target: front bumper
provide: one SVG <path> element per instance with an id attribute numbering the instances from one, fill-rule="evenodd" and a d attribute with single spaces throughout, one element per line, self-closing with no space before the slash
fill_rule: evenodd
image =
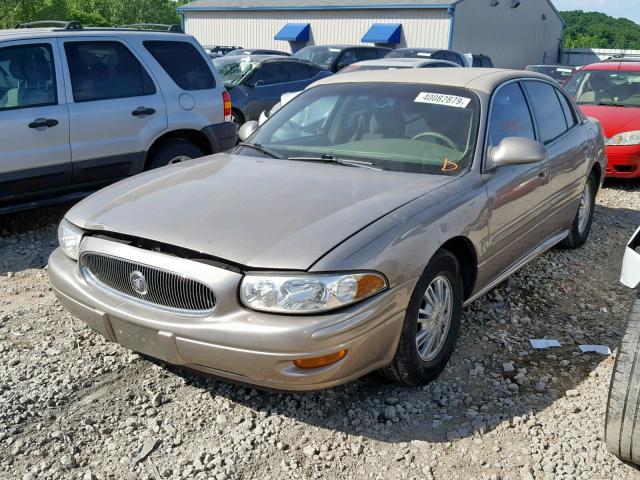
<path id="1" fill-rule="evenodd" d="M 209 283 L 219 299 L 214 313 L 207 317 L 185 317 L 147 307 L 111 294 L 85 281 L 76 262 L 71 260 L 58 248 L 49 258 L 49 277 L 55 293 L 59 300 L 70 312 L 106 338 L 133 350 L 167 362 L 247 384 L 288 391 L 304 391 L 328 388 L 354 379 L 389 364 L 395 353 L 407 305 L 415 280 L 336 313 L 312 316 L 296 316 L 274 315 L 251 311 L 238 304 L 237 293 L 241 274 L 185 259 L 181 259 L 118 244 L 117 250 L 148 264 L 164 265 L 167 261 L 188 270 L 194 262 L 198 270 L 210 269 Z M 307 370 L 296 367 L 293 362 L 297 359 L 317 357 L 343 350 L 348 350 L 347 356 L 338 362 L 325 367 Z M 83 241 L 83 251 L 94 251 L 114 242 L 90 238 Z"/>
<path id="2" fill-rule="evenodd" d="M 606 150 L 608 161 L 606 172 L 606 176 L 612 178 L 636 178 L 640 177 L 640 146 L 623 146 L 607 145 Z"/>

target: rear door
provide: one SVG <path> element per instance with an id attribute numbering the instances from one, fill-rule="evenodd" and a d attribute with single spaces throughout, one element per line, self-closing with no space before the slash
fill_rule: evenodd
<path id="1" fill-rule="evenodd" d="M 71 171 L 71 156 L 69 144 L 69 118 L 65 98 L 64 84 L 59 53 L 55 39 L 39 39 L 25 41 L 1 43 L 0 51 L 0 203 L 22 203 L 47 192 L 63 189 L 70 185 Z"/>
<path id="2" fill-rule="evenodd" d="M 548 215 L 545 230 L 551 234 L 569 226 L 576 214 L 581 193 L 584 187 L 588 168 L 590 164 L 589 159 L 594 154 L 591 143 L 575 112 L 564 94 L 560 89 L 547 82 L 534 80 L 523 82 L 538 126 L 540 138 L 547 148 L 551 176 L 546 208 Z"/>
<path id="3" fill-rule="evenodd" d="M 67 95 L 69 99 L 70 133 L 74 182 L 87 183 L 102 183 L 138 173 L 142 170 L 142 164 L 146 151 L 158 135 L 167 128 L 167 118 L 165 102 L 157 84 L 142 61 L 122 39 L 106 37 L 76 38 L 60 41 L 67 60 Z"/>
<path id="4" fill-rule="evenodd" d="M 491 204 L 490 223 L 490 237 L 487 249 L 487 260 L 483 268 L 483 278 L 495 278 L 539 245 L 545 238 L 545 234 L 540 232 L 539 226 L 545 219 L 545 207 L 548 194 L 549 168 L 546 161 L 539 163 L 498 167 L 483 174 L 488 191 Z M 499 88 L 493 95 L 490 109 L 486 147 L 486 151 L 498 145 L 505 137 L 522 137 L 536 140 L 537 138 L 532 115 L 520 82 L 512 81 Z"/>

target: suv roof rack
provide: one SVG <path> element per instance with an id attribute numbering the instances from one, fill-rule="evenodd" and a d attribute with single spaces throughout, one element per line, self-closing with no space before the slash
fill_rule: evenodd
<path id="1" fill-rule="evenodd" d="M 164 31 L 176 33 L 184 33 L 180 25 L 174 24 L 166 24 L 144 23 L 137 23 L 135 24 L 123 25 L 119 28 L 131 29 L 144 30 L 151 30 Z"/>
<path id="2" fill-rule="evenodd" d="M 60 28 L 66 30 L 82 30 L 83 28 L 82 24 L 77 21 L 70 21 L 48 20 L 43 20 L 41 21 L 36 21 L 30 22 L 20 23 L 15 26 L 16 29 L 31 28 L 50 28 L 48 27 Z"/>

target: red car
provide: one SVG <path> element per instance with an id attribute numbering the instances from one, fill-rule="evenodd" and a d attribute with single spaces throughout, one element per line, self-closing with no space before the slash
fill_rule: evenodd
<path id="1" fill-rule="evenodd" d="M 601 123 L 606 137 L 608 164 L 606 173 L 607 177 L 624 178 L 640 178 L 640 63 L 622 62 L 591 64 L 578 71 L 564 87 L 576 101 L 586 115 L 598 119 Z"/>

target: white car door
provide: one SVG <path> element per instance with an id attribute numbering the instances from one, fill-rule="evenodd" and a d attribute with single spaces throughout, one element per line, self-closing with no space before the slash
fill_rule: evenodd
<path id="1" fill-rule="evenodd" d="M 159 87 L 142 60 L 123 40 L 116 37 L 75 37 L 59 40 L 67 60 L 67 68 L 70 127 L 70 136 L 74 182 L 85 183 L 110 181 L 138 173 L 142 170 L 142 164 L 146 151 L 158 135 L 168 127 L 165 102 Z"/>
<path id="2" fill-rule="evenodd" d="M 0 44 L 0 205 L 8 203 L 22 203 L 36 198 L 45 192 L 51 192 L 69 187 L 71 175 L 71 158 L 69 142 L 69 121 L 60 59 L 55 40 L 40 38 L 36 40 L 5 42 Z"/>

